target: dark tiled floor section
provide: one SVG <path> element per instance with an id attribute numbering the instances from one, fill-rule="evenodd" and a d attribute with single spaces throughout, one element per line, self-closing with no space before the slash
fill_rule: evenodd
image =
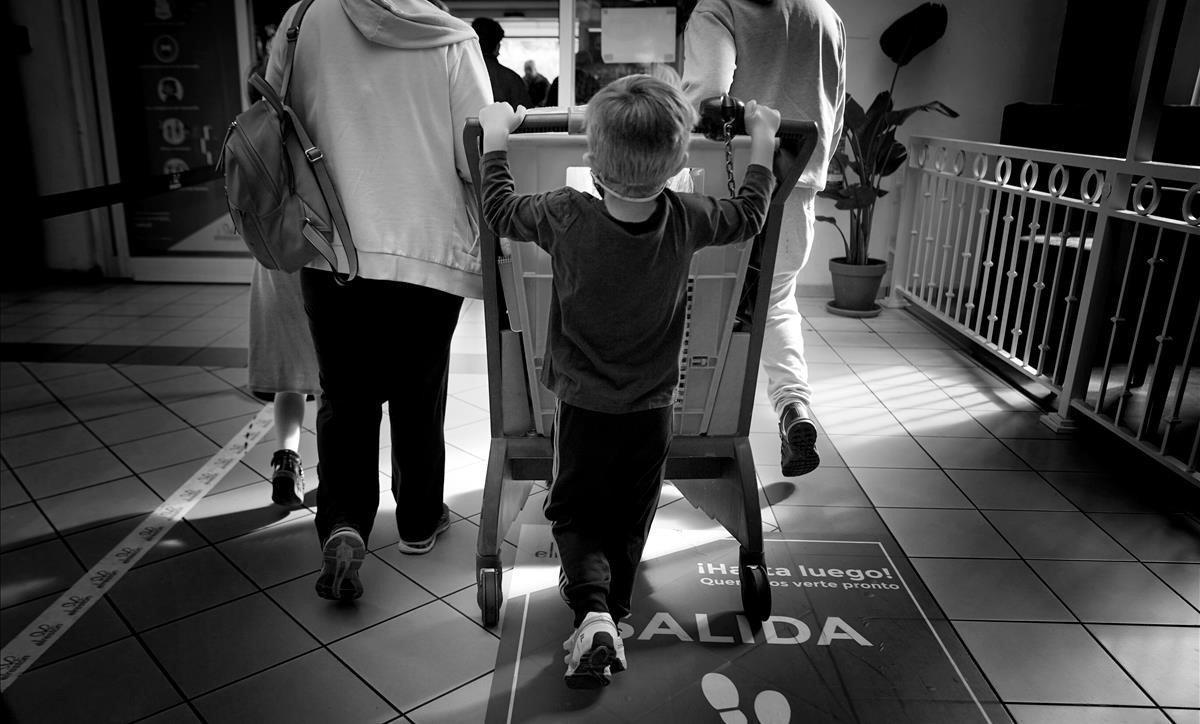
<path id="1" fill-rule="evenodd" d="M 1038 423 L 1036 405 L 899 310 L 866 321 L 831 317 L 820 300 L 802 299 L 824 466 L 804 479 L 781 478 L 773 417 L 759 386 L 752 433 L 768 533 L 794 537 L 894 536 L 1015 721 L 1028 723 L 1200 722 L 1200 542 L 1191 487 L 1146 468 L 1104 438 L 1060 438 Z M 364 571 L 369 593 L 356 606 L 329 606 L 310 590 L 319 563 L 312 526 L 313 505 L 287 513 L 268 504 L 270 439 L 258 446 L 98 605 L 4 694 L 5 705 L 22 722 L 481 722 L 498 646 L 497 632 L 480 626 L 472 568 L 489 434 L 482 306 L 467 303 L 454 344 L 447 427 L 447 498 L 454 523 L 429 557 L 400 556 L 386 496 Z M 245 393 L 245 286 L 103 284 L 4 294 L 0 314 L 0 454 L 0 623 L 6 643 L 240 430 L 262 405 Z M 667 488 L 655 532 L 709 523 Z M 311 488 L 316 482 L 312 405 L 302 451 Z M 528 502 L 522 518 L 536 520 L 541 492 Z M 379 455 L 386 488 L 387 447 Z"/>

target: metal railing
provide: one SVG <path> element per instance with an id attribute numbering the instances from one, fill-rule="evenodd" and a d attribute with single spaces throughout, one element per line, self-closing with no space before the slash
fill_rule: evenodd
<path id="1" fill-rule="evenodd" d="M 1061 430 L 1075 414 L 1087 416 L 1197 482 L 1200 427 L 1200 168 L 925 137 L 914 137 L 910 149 L 897 241 L 891 252 L 891 295 L 916 305 L 1011 366 L 1058 393 L 1058 409 L 1044 421 Z"/>

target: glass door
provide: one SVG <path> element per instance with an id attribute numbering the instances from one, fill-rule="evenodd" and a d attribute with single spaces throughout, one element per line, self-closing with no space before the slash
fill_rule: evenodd
<path id="1" fill-rule="evenodd" d="M 630 0 L 573 0 L 573 16 L 567 24 L 574 29 L 572 65 L 573 92 L 570 105 L 582 105 L 604 85 L 622 76 L 639 73 L 652 75 L 673 82 L 679 82 L 678 72 L 681 67 L 681 43 L 678 39 L 679 15 L 675 0 L 652 0 L 645 2 Z"/>
<path id="2" fill-rule="evenodd" d="M 108 183 L 139 184 L 215 164 L 228 123 L 244 106 L 243 78 L 252 61 L 247 0 L 196 2 L 188 0 L 89 0 L 88 13 Z M 251 261 L 228 216 L 221 179 L 115 204 L 112 214 L 118 273 L 140 281 L 242 282 L 249 280 Z"/>

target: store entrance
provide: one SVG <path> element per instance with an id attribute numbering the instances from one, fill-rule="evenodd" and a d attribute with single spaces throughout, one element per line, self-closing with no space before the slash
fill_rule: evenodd
<path id="1" fill-rule="evenodd" d="M 165 189 L 149 197 L 132 196 L 113 206 L 112 223 L 118 274 L 140 281 L 233 282 L 249 280 L 250 260 L 228 217 L 222 180 L 192 183 L 186 173 L 215 165 L 227 126 L 244 105 L 242 71 L 250 63 L 247 0 L 202 3 L 177 0 L 131 3 L 121 0 L 89 0 L 88 7 L 90 39 L 108 182 Z"/>

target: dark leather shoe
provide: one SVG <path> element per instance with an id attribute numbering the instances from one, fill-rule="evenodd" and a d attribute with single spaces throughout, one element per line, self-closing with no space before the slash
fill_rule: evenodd
<path id="1" fill-rule="evenodd" d="M 783 475 L 787 477 L 795 477 L 809 473 L 820 465 L 820 457 L 815 448 L 817 429 L 807 405 L 797 402 L 786 405 L 780 418 L 781 454 L 781 464 Z"/>

